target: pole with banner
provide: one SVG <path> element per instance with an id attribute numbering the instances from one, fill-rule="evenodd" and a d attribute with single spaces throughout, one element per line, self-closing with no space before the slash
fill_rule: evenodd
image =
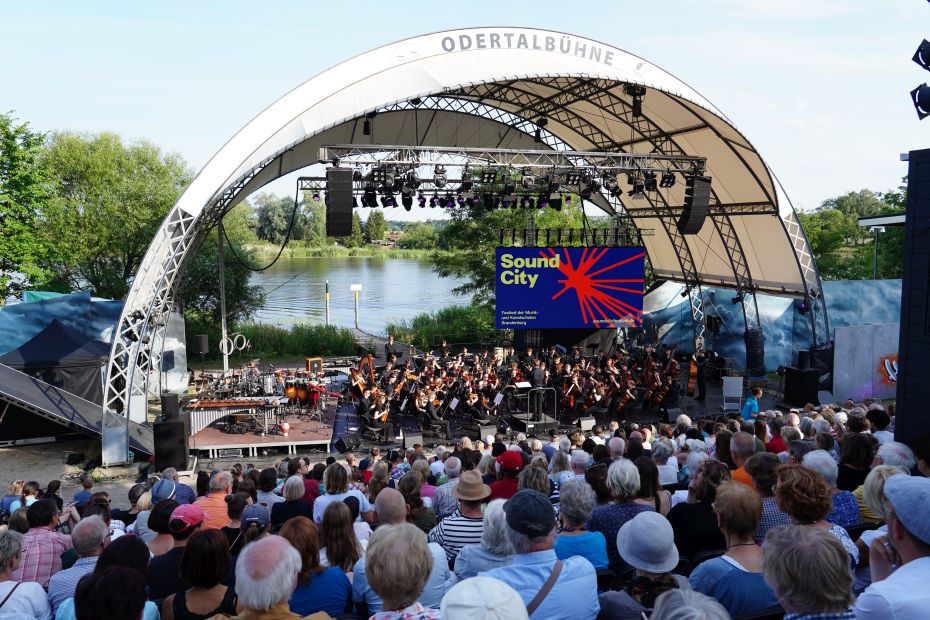
<path id="1" fill-rule="evenodd" d="M 354 292 L 355 314 L 355 329 L 359 329 L 359 293 L 362 289 L 362 284 L 350 284 L 350 290 Z"/>

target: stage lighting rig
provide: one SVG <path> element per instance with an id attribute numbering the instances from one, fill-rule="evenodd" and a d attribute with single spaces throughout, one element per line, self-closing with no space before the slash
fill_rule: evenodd
<path id="1" fill-rule="evenodd" d="M 600 183 L 595 179 L 590 179 L 580 193 L 582 200 L 591 200 L 592 195 L 600 191 L 601 187 Z M 613 180 L 616 182 L 616 179 Z M 619 186 L 616 188 L 619 189 Z"/>
<path id="2" fill-rule="evenodd" d="M 462 175 L 461 184 L 459 190 L 464 192 L 472 190 L 473 182 L 472 176 L 467 167 L 463 171 Z"/>
<path id="3" fill-rule="evenodd" d="M 542 143 L 542 138 L 541 133 L 543 128 L 547 126 L 548 121 L 546 117 L 540 117 L 536 122 L 537 127 L 534 133 L 534 141 L 537 143 Z"/>
<path id="4" fill-rule="evenodd" d="M 659 187 L 664 188 L 669 188 L 674 187 L 676 180 L 675 174 L 669 171 L 667 171 L 662 174 L 661 179 L 659 183 Z"/>
<path id="5" fill-rule="evenodd" d="M 632 117 L 637 118 L 642 116 L 642 106 L 643 98 L 646 94 L 646 87 L 638 84 L 626 84 L 624 89 L 626 94 L 632 97 Z"/>
<path id="6" fill-rule="evenodd" d="M 643 173 L 644 181 L 644 190 L 653 192 L 658 190 L 657 176 L 656 173 L 652 171 L 646 171 Z"/>
<path id="7" fill-rule="evenodd" d="M 363 125 L 363 134 L 367 136 L 371 136 L 372 124 L 372 120 L 376 117 L 377 113 L 375 112 L 370 112 L 366 114 L 365 119 Z"/>
<path id="8" fill-rule="evenodd" d="M 443 188 L 447 183 L 448 179 L 446 171 L 445 166 L 441 164 L 437 164 L 434 168 L 434 185 L 438 188 Z"/>
<path id="9" fill-rule="evenodd" d="M 524 189 L 533 189 L 536 184 L 536 180 L 534 175 L 530 172 L 524 171 L 521 178 L 521 184 Z"/>
<path id="10" fill-rule="evenodd" d="M 604 178 L 604 187 L 608 192 L 609 195 L 614 198 L 618 198 L 623 193 L 619 186 L 616 175 L 609 175 Z"/>
<path id="11" fill-rule="evenodd" d="M 481 183 L 485 185 L 494 185 L 497 181 L 497 171 L 493 169 L 486 169 L 482 171 L 481 178 Z"/>
<path id="12" fill-rule="evenodd" d="M 377 207 L 377 192 L 374 184 L 368 183 L 364 188 L 361 202 L 363 207 L 368 207 L 373 208 Z"/>
<path id="13" fill-rule="evenodd" d="M 910 92 L 910 96 L 920 121 L 930 115 L 930 88 L 925 82 Z M 930 43 L 924 38 L 911 59 L 925 70 L 930 70 Z"/>

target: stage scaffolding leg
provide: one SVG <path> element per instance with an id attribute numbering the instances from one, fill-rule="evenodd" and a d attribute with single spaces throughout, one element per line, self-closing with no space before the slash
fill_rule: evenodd
<path id="1" fill-rule="evenodd" d="M 218 269 L 219 279 L 221 326 L 221 342 L 225 342 L 227 335 L 225 288 L 224 240 L 224 232 L 223 228 L 222 217 L 217 221 L 218 247 L 218 257 L 219 265 Z M 222 347 L 223 359 L 223 365 L 224 377 L 229 369 L 228 350 Z"/>

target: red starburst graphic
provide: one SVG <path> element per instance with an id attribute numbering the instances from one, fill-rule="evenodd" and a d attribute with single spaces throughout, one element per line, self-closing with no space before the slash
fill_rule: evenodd
<path id="1" fill-rule="evenodd" d="M 573 265 L 567 248 L 562 248 L 563 255 L 560 259 L 559 269 L 567 278 L 556 281 L 564 287 L 552 296 L 553 301 L 569 290 L 574 290 L 577 296 L 582 319 L 585 324 L 593 323 L 599 319 L 613 326 L 620 324 L 635 326 L 642 326 L 642 310 L 616 297 L 616 293 L 611 294 L 605 291 L 614 291 L 642 296 L 644 280 L 633 278 L 621 278 L 599 277 L 626 264 L 644 257 L 644 251 L 607 266 L 597 264 L 608 253 L 608 248 L 584 248 L 577 266 Z M 550 248 L 539 253 L 542 258 L 549 258 L 556 256 L 556 251 Z M 639 284 L 638 288 L 617 286 L 622 284 Z"/>

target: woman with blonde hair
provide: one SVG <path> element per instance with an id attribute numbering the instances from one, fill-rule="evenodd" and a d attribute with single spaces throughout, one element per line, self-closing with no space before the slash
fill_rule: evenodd
<path id="1" fill-rule="evenodd" d="M 370 503 L 373 504 L 382 489 L 388 487 L 391 480 L 388 464 L 384 461 L 379 460 L 375 462 L 372 468 L 372 475 L 368 485 L 368 492 L 367 496 Z"/>
<path id="2" fill-rule="evenodd" d="M 351 511 L 345 503 L 337 501 L 329 505 L 325 510 L 319 532 L 320 536 L 320 565 L 325 567 L 332 566 L 339 567 L 346 575 L 351 575 L 354 565 L 365 552 L 365 543 L 358 539 L 353 528 Z"/>
<path id="3" fill-rule="evenodd" d="M 21 495 L 24 482 L 23 480 L 15 480 L 9 485 L 8 492 L 0 501 L 0 517 L 3 523 L 7 522 L 9 515 L 13 512 L 9 509 L 13 502 L 19 500 Z"/>

